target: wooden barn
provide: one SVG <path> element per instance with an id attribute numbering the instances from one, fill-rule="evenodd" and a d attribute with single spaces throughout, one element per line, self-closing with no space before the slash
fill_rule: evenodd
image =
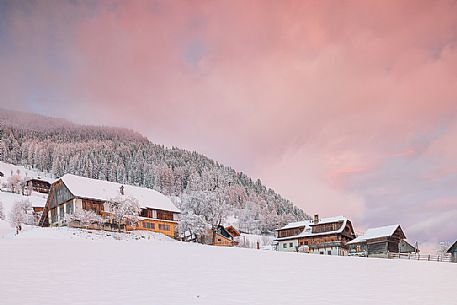
<path id="1" fill-rule="evenodd" d="M 158 232 L 174 238 L 177 230 L 178 219 L 180 212 L 167 196 L 151 189 L 105 181 L 66 174 L 51 185 L 50 192 L 44 210 L 43 215 L 40 220 L 40 225 L 45 226 L 57 226 L 68 225 L 77 226 L 77 223 L 68 224 L 65 215 L 69 214 L 73 214 L 79 210 L 91 210 L 104 218 L 104 228 L 112 226 L 113 230 L 117 226 L 110 215 L 109 208 L 107 202 L 117 198 L 128 197 L 136 199 L 140 205 L 141 211 L 139 217 L 139 221 L 136 226 L 130 226 L 127 224 L 121 224 L 122 228 L 126 230 L 144 230 Z"/>
<path id="2" fill-rule="evenodd" d="M 457 263 L 457 241 L 455 241 L 453 245 L 448 249 L 447 253 L 451 254 L 451 258 L 452 262 Z"/>
<path id="3" fill-rule="evenodd" d="M 373 228 L 367 230 L 363 235 L 356 238 L 348 243 L 349 249 L 349 255 L 357 256 L 388 257 L 389 253 L 415 253 L 420 251 L 406 241 L 406 237 L 400 225 L 391 225 L 388 226 Z"/>
<path id="4" fill-rule="evenodd" d="M 241 234 L 232 226 L 225 227 L 221 225 L 220 225 L 212 235 L 214 236 L 211 244 L 217 246 L 232 247 L 237 245 L 238 243 L 238 238 Z"/>
<path id="5" fill-rule="evenodd" d="M 291 223 L 281 228 L 276 230 L 277 234 L 276 242 L 277 240 L 277 250 L 281 251 L 296 252 L 300 251 L 311 253 L 330 255 L 347 255 L 348 252 L 346 244 L 356 237 L 350 220 L 343 216 L 340 216 L 320 219 L 318 215 L 315 215 L 313 220 L 308 220 Z"/>
<path id="6" fill-rule="evenodd" d="M 26 182 L 27 187 L 29 190 L 41 193 L 49 193 L 50 188 L 53 181 L 53 179 L 45 178 L 41 178 L 37 177 L 39 178 L 29 178 Z"/>

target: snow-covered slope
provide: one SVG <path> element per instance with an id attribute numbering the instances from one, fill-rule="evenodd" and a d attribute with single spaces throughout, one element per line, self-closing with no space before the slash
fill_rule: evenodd
<path id="1" fill-rule="evenodd" d="M 42 172 L 40 172 L 34 169 L 28 169 L 22 166 L 18 166 L 0 161 L 0 171 L 3 175 L 2 177 L 0 174 L 0 186 L 1 184 L 6 183 L 8 178 L 13 175 L 18 174 L 23 178 L 36 178 L 40 177 L 40 178 L 50 182 L 54 182 L 54 179 L 50 174 Z"/>
<path id="2" fill-rule="evenodd" d="M 2 203 L 3 209 L 6 219 L 4 220 L 0 220 L 0 237 L 7 234 L 14 232 L 14 228 L 12 228 L 8 221 L 8 215 L 11 209 L 16 202 L 20 201 L 27 200 L 31 203 L 33 207 L 44 207 L 46 203 L 47 199 L 47 194 L 34 193 L 30 196 L 24 196 L 20 194 L 6 192 L 0 191 L 0 202 Z"/>
<path id="3" fill-rule="evenodd" d="M 95 304 L 123 305 L 128 304 L 157 304 L 190 305 L 194 304 L 253 305 L 259 304 L 367 305 L 402 305 L 406 304 L 425 305 L 435 304 L 446 305 L 455 305 L 455 295 L 457 264 L 416 261 L 375 259 L 326 256 L 235 248 L 220 248 L 187 243 L 150 240 L 132 240 L 120 242 L 112 239 L 54 239 L 56 232 L 53 228 L 41 229 L 40 237 L 24 234 L 22 238 L 0 239 L 0 303 L 11 305 L 48 304 L 88 305 Z"/>

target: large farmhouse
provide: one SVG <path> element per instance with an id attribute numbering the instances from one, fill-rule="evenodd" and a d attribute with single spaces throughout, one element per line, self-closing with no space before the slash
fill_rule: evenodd
<path id="1" fill-rule="evenodd" d="M 420 251 L 407 242 L 405 234 L 399 225 L 391 225 L 388 226 L 373 228 L 367 230 L 364 235 L 358 237 L 348 243 L 350 255 L 363 256 L 388 257 L 389 253 L 411 253 Z"/>
<path id="2" fill-rule="evenodd" d="M 343 216 L 319 219 L 319 215 L 315 215 L 313 220 L 308 220 L 291 223 L 277 230 L 277 250 L 282 251 L 303 251 L 311 253 L 330 255 L 347 255 L 347 248 L 346 243 L 355 238 L 355 234 L 350 220 Z"/>
<path id="3" fill-rule="evenodd" d="M 107 202 L 121 198 L 131 197 L 137 200 L 141 209 L 139 220 L 135 227 L 125 225 L 125 229 L 130 230 L 138 229 L 159 232 L 171 237 L 175 236 L 176 229 L 178 218 L 180 212 L 167 196 L 151 189 L 127 185 L 66 174 L 51 185 L 51 187 L 46 205 L 40 223 L 43 226 L 55 226 L 68 225 L 66 214 L 73 214 L 79 210 L 91 210 L 110 222 L 110 214 Z"/>

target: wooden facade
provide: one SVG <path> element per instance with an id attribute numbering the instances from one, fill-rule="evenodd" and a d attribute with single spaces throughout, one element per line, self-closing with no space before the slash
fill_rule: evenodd
<path id="1" fill-rule="evenodd" d="M 453 245 L 448 249 L 447 253 L 450 253 L 451 255 L 451 261 L 455 263 L 457 263 L 457 241 L 455 241 Z"/>
<path id="2" fill-rule="evenodd" d="M 412 253 L 420 251 L 405 241 L 406 237 L 403 231 L 399 225 L 393 226 L 391 232 L 385 233 L 375 234 L 377 229 L 381 232 L 386 230 L 382 228 L 374 228 L 366 231 L 371 233 L 357 238 L 349 243 L 349 254 L 357 256 L 380 257 L 388 257 L 388 253 Z"/>
<path id="3" fill-rule="evenodd" d="M 314 220 L 298 222 L 295 224 L 290 224 L 282 228 L 277 230 L 277 250 L 282 251 L 299 251 L 319 254 L 332 255 L 347 255 L 347 249 L 346 243 L 355 238 L 355 234 L 350 220 L 343 217 L 330 218 L 319 220 L 317 214 Z"/>
<path id="4" fill-rule="evenodd" d="M 48 181 L 42 180 L 38 178 L 32 178 L 27 181 L 27 187 L 32 189 L 33 191 L 41 193 L 49 193 L 49 192 L 51 185 Z"/>
<path id="5" fill-rule="evenodd" d="M 232 226 L 228 226 L 227 228 L 223 227 L 225 226 L 219 225 L 215 232 L 212 231 L 208 233 L 211 235 L 211 244 L 215 246 L 232 247 L 237 245 L 238 243 L 238 239 L 237 239 L 240 235 L 240 233 Z"/>
<path id="6" fill-rule="evenodd" d="M 78 227 L 78 222 L 68 223 L 65 216 L 68 214 L 74 214 L 78 209 L 87 210 L 92 210 L 98 215 L 102 216 L 103 222 L 98 224 L 94 224 L 89 227 L 96 229 L 115 230 L 119 227 L 112 218 L 106 201 L 89 198 L 74 196 L 70 190 L 60 178 L 59 180 L 52 184 L 49 194 L 47 202 L 43 211 L 43 214 L 39 222 L 40 226 L 55 226 L 68 225 Z M 139 220 L 135 226 L 128 222 L 121 224 L 121 229 L 129 231 L 132 230 L 143 230 L 161 233 L 170 237 L 175 238 L 177 227 L 177 213 L 169 211 L 149 208 L 141 208 Z"/>

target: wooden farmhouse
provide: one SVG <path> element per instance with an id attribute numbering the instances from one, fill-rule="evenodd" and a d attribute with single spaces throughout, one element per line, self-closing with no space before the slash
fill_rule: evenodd
<path id="1" fill-rule="evenodd" d="M 152 189 L 139 187 L 77 176 L 66 174 L 51 185 L 50 191 L 40 223 L 43 226 L 60 226 L 65 225 L 78 226 L 77 223 L 68 224 L 66 214 L 74 214 L 79 210 L 91 210 L 102 217 L 104 221 L 104 228 L 111 226 L 113 229 L 118 225 L 113 223 L 107 202 L 118 199 L 127 198 L 132 198 L 138 201 L 141 209 L 138 222 L 135 227 L 127 224 L 122 224 L 122 228 L 126 230 L 144 230 L 162 233 L 171 237 L 175 237 L 180 210 L 174 205 L 168 197 Z"/>
<path id="2" fill-rule="evenodd" d="M 455 241 L 453 245 L 448 249 L 447 253 L 450 253 L 451 255 L 451 261 L 455 263 L 457 263 L 457 241 Z"/>
<path id="3" fill-rule="evenodd" d="M 212 241 L 212 245 L 218 246 L 231 247 L 236 246 L 238 243 L 238 239 L 240 235 L 240 233 L 232 226 L 225 227 L 221 225 L 216 229 L 216 231 L 214 235 L 214 240 Z"/>
<path id="4" fill-rule="evenodd" d="M 41 193 L 49 193 L 50 188 L 53 181 L 53 179 L 45 178 L 29 178 L 26 182 L 27 187 L 29 190 Z"/>
<path id="5" fill-rule="evenodd" d="M 277 230 L 276 247 L 278 251 L 301 251 L 318 254 L 333 255 L 347 255 L 348 252 L 346 244 L 356 237 L 350 220 L 343 216 L 319 219 L 319 215 L 315 215 L 313 220 L 308 220 L 291 223 Z"/>
<path id="6" fill-rule="evenodd" d="M 389 253 L 415 253 L 420 251 L 405 241 L 406 237 L 400 225 L 392 225 L 388 226 L 373 228 L 367 230 L 363 235 L 356 238 L 348 243 L 349 249 L 349 255 L 360 256 L 388 257 Z"/>

